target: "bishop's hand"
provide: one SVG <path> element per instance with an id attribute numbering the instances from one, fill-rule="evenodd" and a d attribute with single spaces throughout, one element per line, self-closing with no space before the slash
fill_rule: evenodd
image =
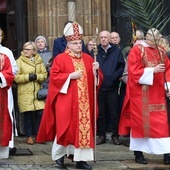
<path id="1" fill-rule="evenodd" d="M 93 65 L 93 70 L 98 70 L 99 68 L 99 63 L 98 62 L 94 62 Z"/>
<path id="2" fill-rule="evenodd" d="M 154 69 L 154 73 L 165 72 L 165 64 L 159 64 L 155 66 Z"/>
<path id="3" fill-rule="evenodd" d="M 82 77 L 82 71 L 80 70 L 73 72 L 70 74 L 70 79 L 78 79 Z"/>

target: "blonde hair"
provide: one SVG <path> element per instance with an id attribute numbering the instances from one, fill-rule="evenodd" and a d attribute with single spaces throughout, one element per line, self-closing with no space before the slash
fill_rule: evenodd
<path id="1" fill-rule="evenodd" d="M 23 49 L 30 45 L 31 45 L 34 51 L 34 55 L 38 54 L 37 53 L 37 47 L 35 43 L 36 42 L 31 41 L 29 41 L 25 43 L 24 42 Z"/>
<path id="2" fill-rule="evenodd" d="M 4 32 L 0 26 L 0 31 L 2 35 L 2 41 L 4 38 Z"/>

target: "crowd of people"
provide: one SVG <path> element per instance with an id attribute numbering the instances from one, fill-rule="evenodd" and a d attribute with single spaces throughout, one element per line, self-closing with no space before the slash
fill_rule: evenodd
<path id="1" fill-rule="evenodd" d="M 136 30 L 135 34 L 132 38 L 130 45 L 123 47 L 119 33 L 102 30 L 99 34 L 99 42 L 96 57 L 93 50 L 96 42 L 91 38 L 85 43 L 83 39 L 83 29 L 77 22 L 69 21 L 64 24 L 63 36 L 55 39 L 52 52 L 49 50 L 47 40 L 44 36 L 37 36 L 34 41 L 24 42 L 21 54 L 16 61 L 11 51 L 0 44 L 0 103 L 0 119 L 0 158 L 8 158 L 11 152 L 15 153 L 17 148 L 14 147 L 14 137 L 17 133 L 12 92 L 12 82 L 17 83 L 17 102 L 19 110 L 24 116 L 24 127 L 27 144 L 41 143 L 52 141 L 52 158 L 56 163 L 57 168 L 67 169 L 64 163 L 64 158 L 66 157 L 76 162 L 76 168 L 81 169 L 93 169 L 86 161 L 94 161 L 94 151 L 95 145 L 101 145 L 107 142 L 106 133 L 111 131 L 111 140 L 114 145 L 122 145 L 119 136 L 126 136 L 130 137 L 129 149 L 134 152 L 135 158 L 135 162 L 141 164 L 147 164 L 147 160 L 144 157 L 143 152 L 151 154 L 164 154 L 163 160 L 164 164 L 170 164 L 170 137 L 168 119 L 167 98 L 170 97 L 170 48 L 169 39 L 165 37 L 155 28 L 149 29 L 145 36 L 143 30 Z M 48 92 L 46 99 L 40 100 L 37 95 L 44 81 L 48 81 Z M 4 35 L 3 30 L 0 28 L 0 43 L 2 42 Z"/>

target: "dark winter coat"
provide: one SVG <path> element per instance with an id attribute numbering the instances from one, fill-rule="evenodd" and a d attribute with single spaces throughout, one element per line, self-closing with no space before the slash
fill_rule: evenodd
<path id="1" fill-rule="evenodd" d="M 105 91 L 109 91 L 115 89 L 113 88 L 118 88 L 119 82 L 120 77 L 121 77 L 124 70 L 125 64 L 125 62 L 122 53 L 121 49 L 117 47 L 117 45 L 110 44 L 110 49 L 109 47 L 106 53 L 102 47 L 101 48 L 101 43 L 98 47 L 97 61 L 99 62 L 100 68 L 102 70 L 104 78 L 103 81 L 101 88 L 101 90 Z"/>

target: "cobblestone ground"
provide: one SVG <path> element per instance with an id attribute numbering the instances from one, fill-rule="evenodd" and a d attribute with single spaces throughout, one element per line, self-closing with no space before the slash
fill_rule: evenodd
<path id="1" fill-rule="evenodd" d="M 170 170 L 170 165 L 164 165 L 163 162 L 163 156 L 161 155 L 152 155 L 144 154 L 148 162 L 148 164 L 144 165 L 136 164 L 134 160 L 134 157 L 133 152 L 129 151 L 129 149 L 127 146 L 129 142 L 129 138 L 120 138 L 124 145 L 113 145 L 110 139 L 110 134 L 108 134 L 107 137 L 108 139 L 106 143 L 102 145 L 98 145 L 96 148 L 96 163 L 92 162 L 88 162 L 91 166 L 92 164 L 93 170 Z M 34 145 L 30 145 L 26 144 L 26 142 L 25 137 L 15 137 L 15 147 L 20 150 L 24 149 L 28 149 L 34 154 L 30 155 L 23 155 L 19 156 L 15 155 L 14 156 L 10 156 L 9 159 L 1 159 L 0 162 L 0 170 L 56 170 L 55 163 L 51 159 L 51 151 L 52 143 L 50 142 L 43 144 L 39 144 L 35 143 Z M 65 161 L 65 165 L 67 166 L 68 170 L 75 170 L 76 163 L 66 158 Z"/>
<path id="2" fill-rule="evenodd" d="M 51 167 L 48 165 L 1 165 L 1 166 L 0 170 L 50 170 L 48 169 L 52 170 L 56 170 L 56 168 L 51 166 Z"/>

